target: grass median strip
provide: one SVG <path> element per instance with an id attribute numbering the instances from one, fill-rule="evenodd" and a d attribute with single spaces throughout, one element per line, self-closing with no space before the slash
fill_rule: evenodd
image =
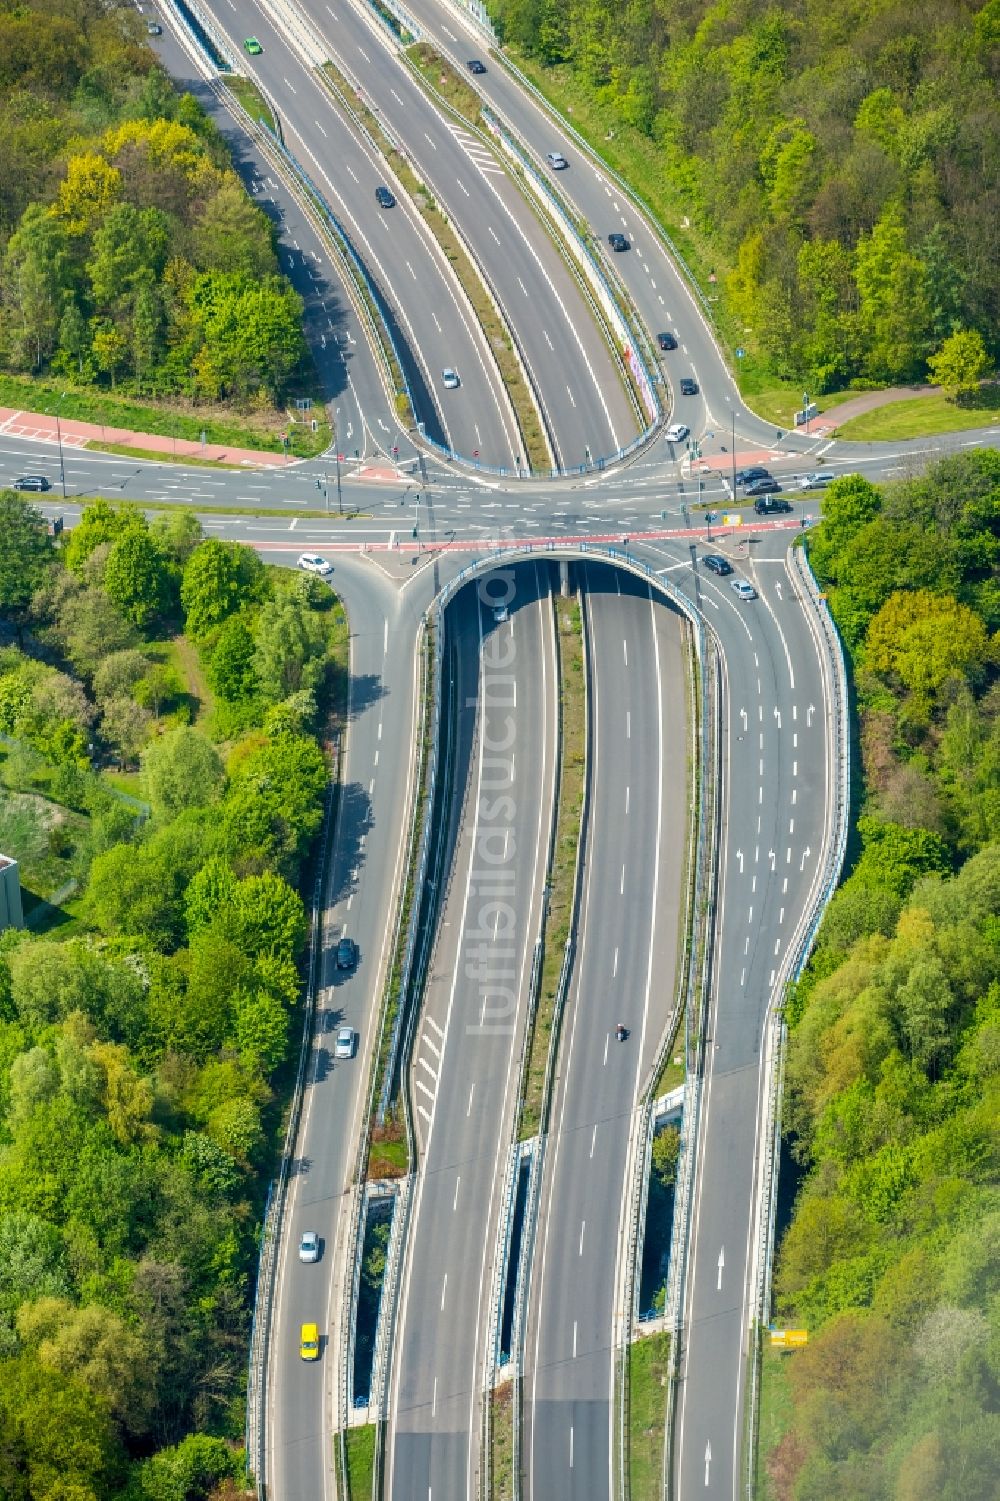
<path id="1" fill-rule="evenodd" d="M 235 463 L 143 448 L 127 444 L 105 443 L 98 440 L 87 440 L 82 447 L 87 451 L 117 455 L 160 463 L 166 463 L 205 468 L 255 472 L 254 465 Z"/>
<path id="2" fill-rule="evenodd" d="M 482 101 L 474 89 L 462 78 L 448 61 L 429 43 L 419 42 L 407 49 L 407 56 L 417 70 L 431 86 L 445 99 L 448 104 L 473 125 L 479 124 Z"/>
<path id="3" fill-rule="evenodd" d="M 490 1490 L 489 1501 L 513 1501 L 515 1493 L 514 1476 L 514 1381 L 508 1381 L 491 1392 L 490 1399 L 492 1404 L 491 1423 L 491 1445 Z"/>
<path id="4" fill-rule="evenodd" d="M 223 81 L 252 119 L 263 122 L 273 134 L 277 135 L 278 129 L 274 114 L 257 85 L 250 79 L 231 73 Z"/>
<path id="5" fill-rule="evenodd" d="M 488 341 L 513 408 L 531 471 L 551 469 L 552 460 L 533 395 L 525 380 L 506 325 L 493 300 L 448 218 L 386 133 L 377 117 L 362 101 L 332 63 L 326 62 L 323 67 L 336 89 L 360 118 L 393 168 L 398 180 L 424 219 L 453 270 L 472 306 L 481 328 Z"/>
<path id="6" fill-rule="evenodd" d="M 847 420 L 836 432 L 837 440 L 860 441 L 893 441 L 944 433 L 1000 425 L 1000 387 L 983 388 L 974 402 L 959 405 L 942 394 L 916 397 L 886 404 Z M 858 393 L 844 393 L 846 399 Z"/>
<path id="7" fill-rule="evenodd" d="M 582 627 L 579 604 L 573 599 L 556 596 L 556 612 L 560 667 L 560 695 L 562 730 L 556 833 L 545 922 L 542 969 L 529 1049 L 520 1126 L 520 1140 L 530 1139 L 539 1131 L 546 1070 L 555 1015 L 555 1006 L 567 940 L 571 930 L 575 893 L 576 867 L 586 771 L 586 702 Z"/>
<path id="8" fill-rule="evenodd" d="M 344 1435 L 346 1455 L 347 1485 L 349 1501 L 371 1501 L 374 1473 L 376 1427 L 373 1423 L 347 1429 Z"/>
<path id="9" fill-rule="evenodd" d="M 629 1407 L 628 1457 L 631 1501 L 659 1501 L 663 1493 L 663 1478 L 665 1427 L 668 1393 L 670 1334 L 665 1330 L 630 1344 L 628 1361 Z"/>

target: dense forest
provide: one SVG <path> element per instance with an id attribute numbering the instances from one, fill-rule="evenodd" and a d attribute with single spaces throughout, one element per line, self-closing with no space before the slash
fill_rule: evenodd
<path id="1" fill-rule="evenodd" d="M 551 69 L 556 96 L 562 68 L 616 121 L 652 139 L 677 200 L 718 254 L 719 285 L 750 346 L 764 350 L 778 372 L 824 392 L 854 381 L 880 383 L 921 378 L 929 355 L 959 329 L 979 332 L 995 360 L 1000 344 L 1000 0 L 913 4 L 892 0 L 638 0 L 621 8 L 610 0 L 490 0 L 502 37 Z"/>
<path id="2" fill-rule="evenodd" d="M 341 607 L 324 582 L 264 565 L 248 547 L 203 537 L 195 518 L 179 511 L 149 525 L 139 511 L 95 503 L 58 546 L 33 508 L 9 491 L 0 494 L 0 850 L 20 858 L 28 929 L 0 936 L 0 1496 L 6 1501 L 197 1501 L 243 1488 L 243 1406 L 252 1284 L 262 1192 L 280 1121 L 280 1070 L 296 1043 L 300 959 L 308 927 L 297 885 L 323 816 L 329 770 L 320 737 L 345 684 L 346 628 Z"/>
<path id="3" fill-rule="evenodd" d="M 204 402 L 229 399 L 266 406 L 281 398 L 305 359 L 300 299 L 278 270 L 270 221 L 251 203 L 232 167 L 222 138 L 191 95 L 177 96 L 146 43 L 144 18 L 133 5 L 104 4 L 101 0 L 1 0 L 0 16 L 0 368 L 162 396 L 178 393 Z"/>
<path id="4" fill-rule="evenodd" d="M 859 714 L 863 791 L 853 868 L 830 905 L 811 964 L 790 998 L 784 1127 L 805 1176 L 776 1264 L 776 1318 L 810 1330 L 809 1346 L 785 1359 L 791 1423 L 766 1463 L 776 1501 L 993 1501 L 1000 1448 L 1000 1211 L 997 1141 L 1000 1098 L 1000 642 L 1000 454 L 978 451 L 932 465 L 923 476 L 875 488 L 856 475 L 837 481 L 824 501 L 824 525 L 810 538 L 810 552 L 850 654 Z"/>

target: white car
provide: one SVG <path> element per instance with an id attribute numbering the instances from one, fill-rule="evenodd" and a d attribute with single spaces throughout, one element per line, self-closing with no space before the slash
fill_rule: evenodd
<path id="1" fill-rule="evenodd" d="M 350 1059 L 354 1056 L 356 1040 L 356 1033 L 351 1027 L 343 1026 L 338 1029 L 335 1046 L 335 1057 L 339 1059 Z"/>
<path id="2" fill-rule="evenodd" d="M 568 163 L 564 156 L 558 152 L 550 152 L 546 154 L 546 159 L 549 165 L 555 170 L 561 170 L 568 168 Z"/>
<path id="3" fill-rule="evenodd" d="M 688 437 L 690 430 L 686 424 L 680 423 L 674 423 L 667 428 L 664 436 L 667 442 L 674 443 L 682 442 Z"/>
<path id="4" fill-rule="evenodd" d="M 832 483 L 836 477 L 833 473 L 823 472 L 814 472 L 805 475 L 800 479 L 798 489 L 805 491 L 817 488 L 824 488 Z"/>
<path id="5" fill-rule="evenodd" d="M 460 379 L 458 373 L 450 367 L 446 367 L 442 373 L 442 378 L 445 388 L 450 389 L 457 389 L 460 385 Z"/>
<path id="6" fill-rule="evenodd" d="M 327 576 L 333 572 L 332 565 L 320 555 L 304 553 L 297 559 L 297 566 L 301 569 L 322 576 Z"/>
<path id="7" fill-rule="evenodd" d="M 298 1253 L 299 1260 L 304 1263 L 314 1263 L 318 1261 L 320 1256 L 320 1242 L 318 1234 L 314 1231 L 307 1231 L 302 1234 L 299 1244 Z"/>
<path id="8" fill-rule="evenodd" d="M 757 592 L 749 582 L 743 579 L 734 579 L 731 583 L 731 587 L 741 601 L 748 602 L 757 598 Z"/>
<path id="9" fill-rule="evenodd" d="M 506 604 L 501 604 L 494 607 L 493 612 L 494 623 L 499 624 L 505 623 L 508 619 L 508 608 Z"/>

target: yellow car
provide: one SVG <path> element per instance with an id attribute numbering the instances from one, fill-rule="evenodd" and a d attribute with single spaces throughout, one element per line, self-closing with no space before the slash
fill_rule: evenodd
<path id="1" fill-rule="evenodd" d="M 306 1323 L 301 1326 L 300 1339 L 300 1355 L 303 1360 L 312 1361 L 319 1359 L 320 1346 L 318 1326 L 314 1323 Z"/>

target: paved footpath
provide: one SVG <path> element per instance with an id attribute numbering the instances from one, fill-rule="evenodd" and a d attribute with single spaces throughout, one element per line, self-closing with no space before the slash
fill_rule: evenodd
<path id="1" fill-rule="evenodd" d="M 98 446 L 112 444 L 179 458 L 191 458 L 249 467 L 284 467 L 297 461 L 280 453 L 243 448 L 231 445 L 207 443 L 203 445 L 199 441 L 139 432 L 64 417 L 60 420 L 61 440 L 65 446 L 82 449 L 92 442 Z M 58 440 L 55 416 L 0 407 L 0 434 L 54 443 Z"/>

